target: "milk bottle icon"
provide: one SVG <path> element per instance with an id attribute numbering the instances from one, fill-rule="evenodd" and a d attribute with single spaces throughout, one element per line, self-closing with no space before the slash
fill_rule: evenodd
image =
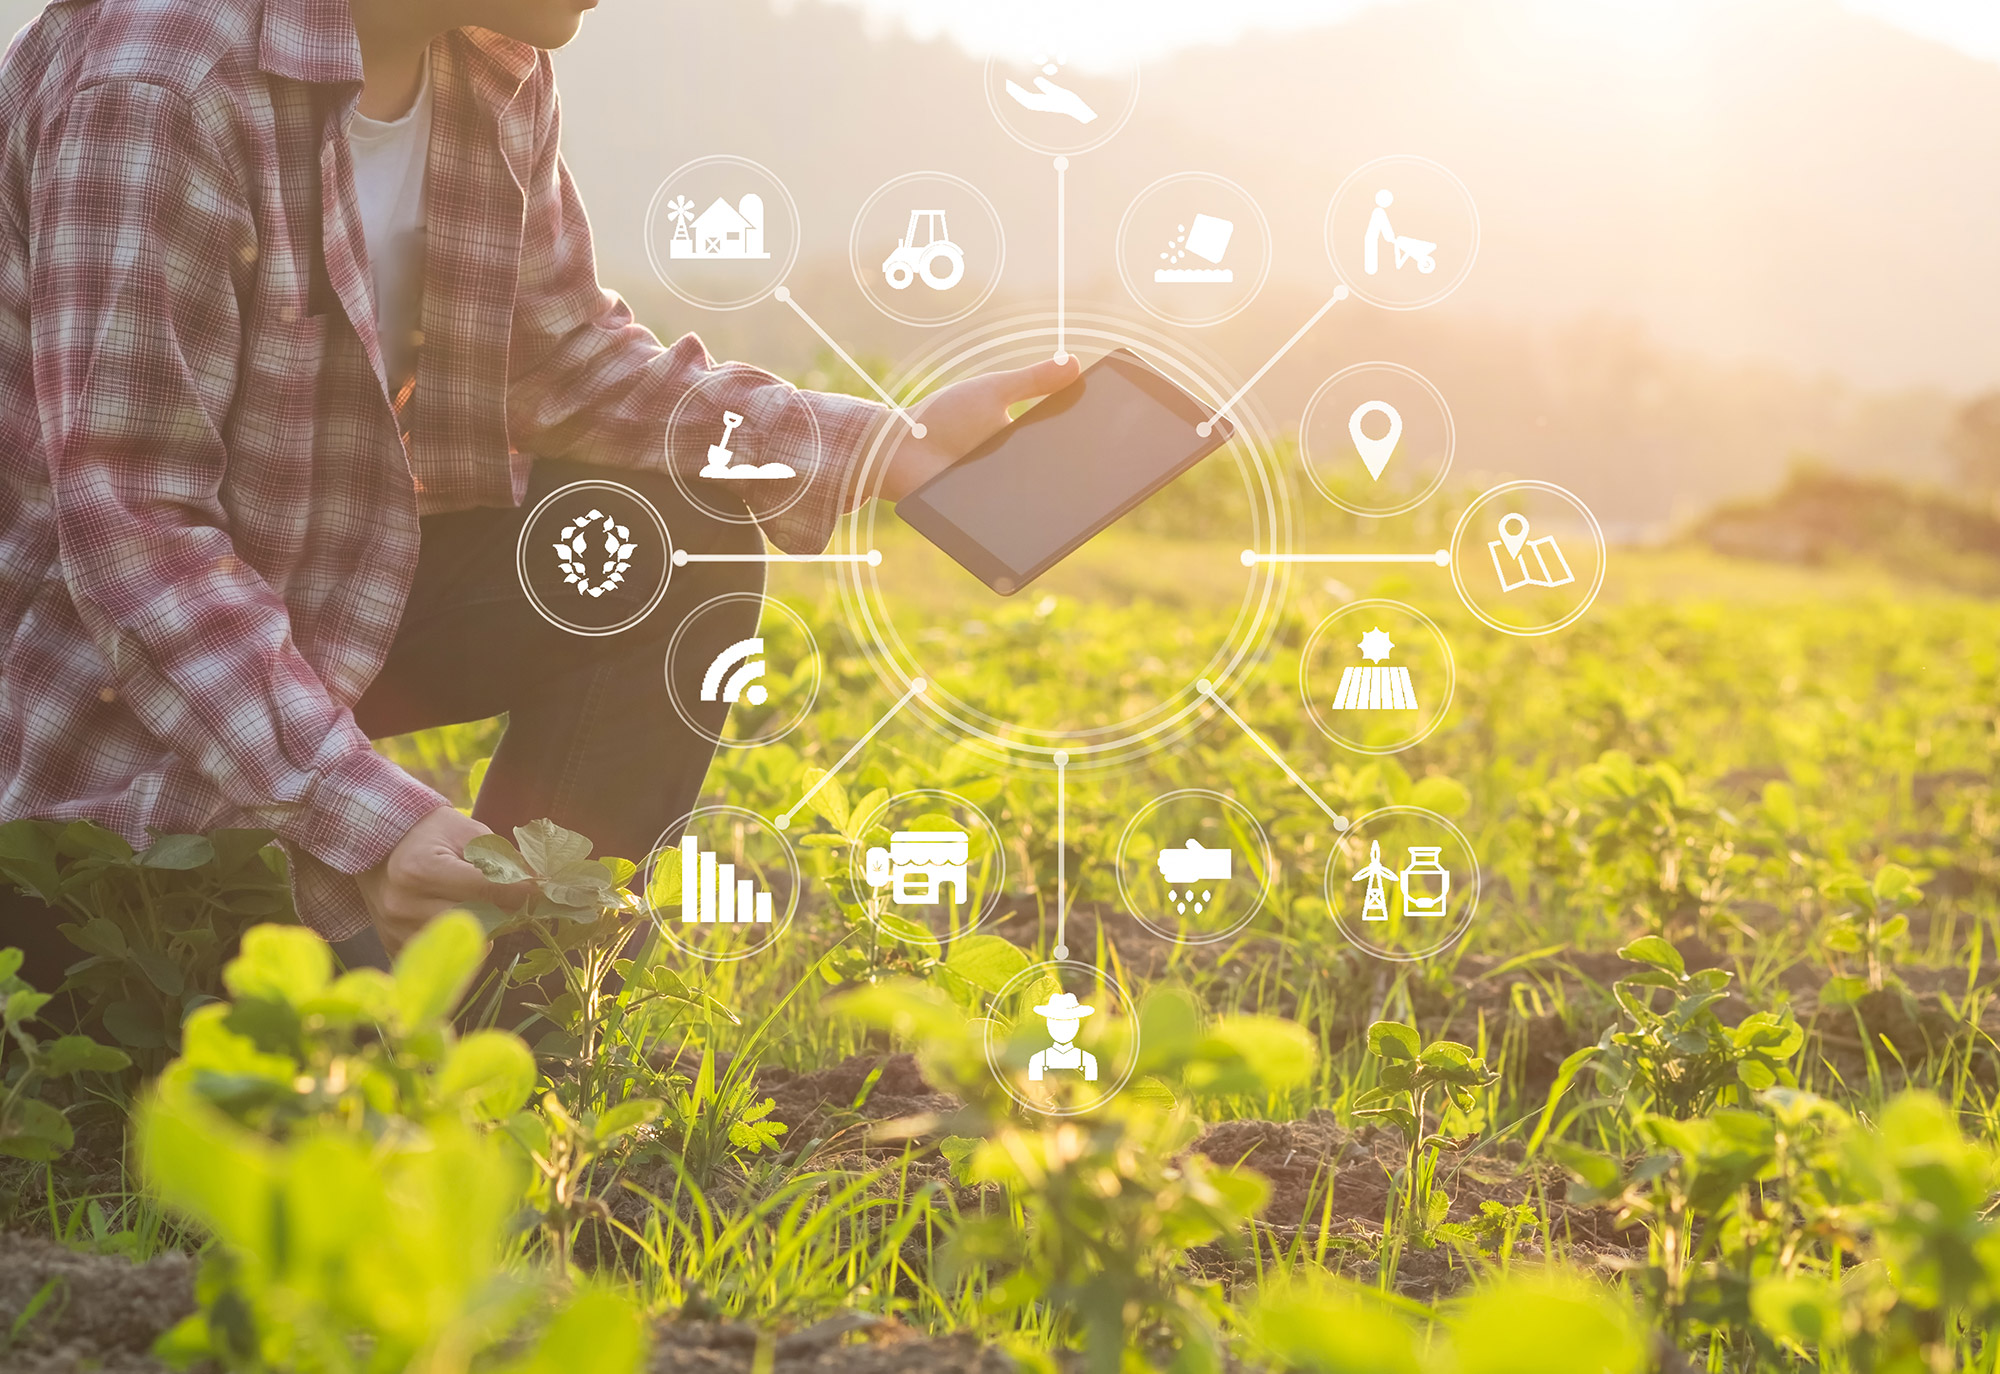
<path id="1" fill-rule="evenodd" d="M 1406 917 L 1441 917 L 1445 915 L 1450 891 L 1451 875 L 1440 863 L 1441 846 L 1409 846 L 1408 851 L 1408 864 L 1399 877 Z"/>

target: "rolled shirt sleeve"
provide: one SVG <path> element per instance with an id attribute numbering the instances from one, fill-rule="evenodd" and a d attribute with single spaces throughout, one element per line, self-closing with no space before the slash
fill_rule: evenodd
<path id="1" fill-rule="evenodd" d="M 773 544 L 793 554 L 824 550 L 837 519 L 864 499 L 856 479 L 863 455 L 889 414 L 887 406 L 858 398 L 801 390 L 760 369 L 736 363 L 717 365 L 692 333 L 666 347 L 634 318 L 626 303 L 598 283 L 589 220 L 560 152 L 560 108 L 549 58 L 543 53 L 521 99 L 537 101 L 533 164 L 526 179 L 525 232 L 513 348 L 516 367 L 509 389 L 509 428 L 524 451 L 611 466 L 653 469 L 669 463 L 690 483 L 716 483 L 700 476 L 709 445 L 722 437 L 725 411 L 744 417 L 729 445 L 747 461 L 786 464 L 807 487 L 801 496 L 791 480 L 730 482 Z"/>

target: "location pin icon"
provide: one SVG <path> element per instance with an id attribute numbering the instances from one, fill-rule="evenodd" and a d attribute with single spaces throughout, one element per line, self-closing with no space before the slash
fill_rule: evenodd
<path id="1" fill-rule="evenodd" d="M 1499 523 L 1499 528 L 1502 540 L 1510 557 L 1518 558 L 1529 531 L 1529 521 L 1519 513 L 1509 513 L 1503 517 Z"/>
<path id="2" fill-rule="evenodd" d="M 1372 478 L 1378 480 L 1396 447 L 1403 429 L 1403 420 L 1396 408 L 1383 401 L 1373 400 L 1364 403 L 1352 412 L 1348 425 L 1350 436 Z M 1378 413 L 1385 416 L 1389 426 L 1386 434 L 1379 438 L 1371 438 L 1364 432 L 1363 423 L 1368 416 Z"/>

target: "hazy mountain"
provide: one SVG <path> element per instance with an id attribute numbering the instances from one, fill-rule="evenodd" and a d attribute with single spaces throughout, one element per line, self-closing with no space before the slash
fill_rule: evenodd
<path id="1" fill-rule="evenodd" d="M 1480 203 L 1483 248 L 1469 282 L 1443 306 L 1399 316 L 1352 304 L 1335 311 L 1259 388 L 1252 401 L 1275 428 L 1292 428 L 1312 387 L 1346 362 L 1385 356 L 1424 370 L 1447 394 L 1460 427 L 1462 470 L 1516 469 L 1578 484 L 1620 524 L 1649 524 L 1723 494 L 1772 485 L 1794 453 L 1815 452 L 1843 465 L 1936 475 L 1952 396 L 2000 383 L 2000 258 L 1984 250 L 2000 219 L 2000 70 L 1820 0 L 1692 0 L 1643 7 L 1592 0 L 1410 0 L 1315 32 L 1261 35 L 1149 67 L 1132 124 L 1070 171 L 1071 302 L 1142 319 L 1117 282 L 1109 253 L 1118 217 L 1140 188 L 1169 171 L 1217 170 L 1251 189 L 1273 227 L 1276 268 L 1258 304 L 1229 324 L 1185 337 L 1246 377 L 1326 295 L 1335 281 L 1319 240 L 1327 199 L 1349 169 L 1383 152 L 1421 152 L 1456 170 Z M 1009 238 L 1007 280 L 988 313 L 1053 303 L 1053 172 L 1001 132 L 983 102 L 979 62 L 950 44 L 867 31 L 854 11 L 813 2 L 607 0 L 559 61 L 566 101 L 566 149 L 596 223 L 604 274 L 664 333 L 698 329 L 717 352 L 799 372 L 820 352 L 817 340 L 776 303 L 720 315 L 680 305 L 654 283 L 643 248 L 644 208 L 665 175 L 691 157 L 730 151 L 764 162 L 788 182 L 805 220 L 805 251 L 792 281 L 799 298 L 855 352 L 902 364 L 940 341 L 877 315 L 848 276 L 846 238 L 859 203 L 892 175 L 933 168 L 967 177 L 1000 207 Z M 0 26 L 33 6 L 0 0 Z"/>
<path id="2" fill-rule="evenodd" d="M 1190 336 L 1247 375 L 1334 284 L 1319 238 L 1328 198 L 1349 169 L 1387 151 L 1421 152 L 1452 166 L 1479 199 L 1481 257 L 1466 287 L 1441 307 L 1402 316 L 1344 306 L 1260 387 L 1256 399 L 1274 425 L 1292 427 L 1312 386 L 1345 362 L 1386 355 L 1431 374 L 1455 407 L 1465 468 L 1512 468 L 1577 483 L 1622 523 L 1650 523 L 1724 493 L 1771 484 L 1796 453 L 1937 476 L 1947 393 L 2000 382 L 2000 261 L 1979 251 L 2000 222 L 2000 70 L 1818 0 L 1689 0 L 1645 26 L 1598 0 L 1416 0 L 1315 32 L 1259 36 L 1149 68 L 1132 125 L 1070 172 L 1069 256 L 1073 295 L 1131 315 L 1109 258 L 1117 218 L 1141 187 L 1172 170 L 1220 170 L 1256 194 L 1273 228 L 1277 268 L 1257 306 L 1228 325 Z M 1008 222 L 1008 292 L 1045 307 L 1053 284 L 1053 186 L 1048 162 L 1007 140 L 984 105 L 978 63 L 949 44 L 867 33 L 850 10 L 821 6 L 607 4 L 563 61 L 571 158 L 598 220 L 607 274 L 639 295 L 663 329 L 697 328 L 727 351 L 798 366 L 818 345 L 780 306 L 706 317 L 662 298 L 644 265 L 639 225 L 659 177 L 697 154 L 734 150 L 785 176 L 804 213 L 807 245 L 794 285 L 816 315 L 852 346 L 901 361 L 934 342 L 877 316 L 849 280 L 843 250 L 855 207 L 883 180 L 911 169 L 951 170 L 982 186 Z"/>

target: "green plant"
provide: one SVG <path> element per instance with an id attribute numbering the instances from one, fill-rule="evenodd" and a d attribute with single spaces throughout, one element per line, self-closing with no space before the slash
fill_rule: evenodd
<path id="1" fill-rule="evenodd" d="M 626 888 L 637 867 L 622 859 L 593 860 L 588 839 L 543 820 L 516 829 L 517 847 L 492 834 L 470 842 L 466 855 L 495 881 L 529 885 L 533 895 L 519 911 L 483 913 L 495 930 L 530 929 L 541 943 L 511 971 L 516 984 L 555 990 L 542 1002 L 529 1004 L 545 1026 L 535 1045 L 551 1083 L 538 1118 L 516 1123 L 538 1173 L 536 1202 L 549 1251 L 566 1266 L 581 1226 L 610 1219 L 604 1198 L 638 1159 L 669 1157 L 704 1185 L 724 1161 L 774 1148 L 786 1127 L 766 1119 L 776 1104 L 758 1093 L 746 1066 L 717 1073 L 713 1046 L 691 1044 L 685 1033 L 704 1026 L 742 1024 L 731 1010 L 665 965 L 657 938 L 639 939 L 648 919 L 645 903 Z M 656 892 L 678 893 L 677 855 L 669 855 L 653 876 Z M 749 1037 L 753 1047 L 770 1021 Z"/>
<path id="2" fill-rule="evenodd" d="M 81 1035 L 63 1035 L 43 1040 L 31 1026 L 52 995 L 37 991 L 17 975 L 24 959 L 21 949 L 0 947 L 0 1046 L 0 1155 L 49 1162 L 74 1144 L 74 1131 L 63 1108 L 41 1096 L 46 1085 L 87 1073 L 115 1073 L 130 1066 L 130 1059 L 122 1052 Z"/>
<path id="3" fill-rule="evenodd" d="M 282 856 L 263 830 L 220 830 L 204 835 L 167 835 L 136 853 L 123 838 L 92 823 L 16 820 L 0 826 L 0 881 L 9 882 L 70 916 L 59 928 L 83 955 L 58 991 L 74 993 L 79 1003 L 78 1028 L 100 1025 L 148 1071 L 156 1071 L 178 1047 L 179 1028 L 187 1012 L 220 994 L 220 972 L 243 929 L 254 923 L 292 919 L 291 903 Z"/>
<path id="4" fill-rule="evenodd" d="M 1405 1158 L 1396 1230 L 1398 1241 L 1405 1236 L 1426 1248 L 1437 1243 L 1449 1207 L 1450 1197 L 1434 1183 L 1439 1151 L 1457 1147 L 1452 1139 L 1426 1130 L 1427 1105 L 1433 1093 L 1462 1111 L 1473 1110 L 1476 1091 L 1492 1084 L 1498 1076 L 1469 1047 L 1447 1040 L 1424 1045 L 1415 1029 L 1397 1022 L 1377 1021 L 1368 1028 L 1367 1045 L 1378 1062 L 1376 1085 L 1356 1098 L 1355 1117 L 1383 1119 L 1397 1128 L 1404 1140 Z M 1466 1241 L 1475 1240 L 1474 1232 L 1464 1229 L 1446 1235 Z"/>
<path id="5" fill-rule="evenodd" d="M 1885 864 L 1870 880 L 1852 872 L 1840 875 L 1823 886 L 1827 900 L 1844 904 L 1846 909 L 1836 915 L 1822 942 L 1826 951 L 1860 960 L 1860 972 L 1833 975 L 1822 987 L 1821 998 L 1827 1002 L 1858 1003 L 1870 993 L 1902 989 L 1893 969 L 1907 952 L 1909 944 L 1909 919 L 1904 910 L 1924 897 L 1909 869 L 1896 864 Z"/>
<path id="6" fill-rule="evenodd" d="M 1255 1349 L 1275 1367 L 1317 1374 L 1639 1374 L 1649 1366 L 1645 1337 L 1627 1303 L 1613 1290 L 1560 1270 L 1503 1279 L 1476 1289 L 1436 1314 L 1436 1341 L 1424 1339 L 1432 1314 L 1319 1274 L 1290 1275 L 1261 1289 L 1247 1305 L 1243 1325 Z"/>
<path id="7" fill-rule="evenodd" d="M 959 1009 L 941 991 L 901 979 L 858 990 L 840 1004 L 847 1015 L 917 1039 L 932 1050 L 929 1062 L 988 1114 L 986 1135 L 945 1142 L 961 1182 L 998 1186 L 1007 1203 L 963 1219 L 951 1241 L 948 1272 L 961 1280 L 976 1273 L 986 1286 L 985 1311 L 1021 1318 L 1046 1311 L 1060 1338 L 1081 1341 L 1087 1367 L 1098 1374 L 1159 1368 L 1202 1371 L 1220 1369 L 1219 1329 L 1225 1310 L 1220 1287 L 1192 1279 L 1182 1267 L 1190 1247 L 1214 1243 L 1233 1248 L 1268 1194 L 1257 1175 L 1185 1153 L 1199 1127 L 1172 1090 L 1213 1097 L 1286 1088 L 1310 1072 L 1312 1047 L 1296 1026 L 1269 1017 L 1240 1017 L 1205 1026 L 1186 997 L 1158 994 L 1143 1005 L 1135 1072 L 1143 1086 L 1081 1117 L 1029 1128 L 999 1117 L 999 1093 Z"/>
<path id="8" fill-rule="evenodd" d="M 1721 1102 L 1744 1102 L 1748 1095 L 1779 1084 L 1797 1086 L 1788 1064 L 1803 1044 L 1803 1033 L 1789 1011 L 1751 1013 L 1734 1027 L 1724 1026 L 1713 1008 L 1726 994 L 1732 974 L 1712 967 L 1689 974 L 1678 950 L 1659 936 L 1644 936 L 1618 950 L 1621 958 L 1642 968 L 1615 982 L 1613 992 L 1624 1015 L 1623 1025 L 1609 1029 L 1586 1060 L 1622 1100 L 1676 1117 L 1689 1117 Z M 1653 991 L 1663 988 L 1670 998 L 1663 1009 L 1654 1009 Z"/>
<path id="9" fill-rule="evenodd" d="M 508 1260 L 518 1247 L 516 1221 L 530 1181 L 529 1160 L 495 1124 L 514 1118 L 535 1081 L 534 1061 L 518 1038 L 496 1030 L 456 1037 L 449 1018 L 484 955 L 484 938 L 473 916 L 440 917 L 404 946 L 391 973 L 364 968 L 334 978 L 330 951 L 313 933 L 297 927 L 253 927 L 224 976 L 234 1002 L 200 1007 L 188 1022 L 185 1054 L 165 1070 L 139 1115 L 140 1150 L 147 1181 L 171 1207 L 217 1240 L 198 1286 L 202 1309 L 163 1339 L 162 1350 L 181 1361 L 205 1357 L 236 1369 L 291 1368 L 316 1371 L 554 1370 L 573 1360 L 604 1371 L 636 1369 L 644 1346 L 635 1313 L 625 1301 L 600 1294 L 576 1297 L 529 1343 L 556 1293 Z"/>

